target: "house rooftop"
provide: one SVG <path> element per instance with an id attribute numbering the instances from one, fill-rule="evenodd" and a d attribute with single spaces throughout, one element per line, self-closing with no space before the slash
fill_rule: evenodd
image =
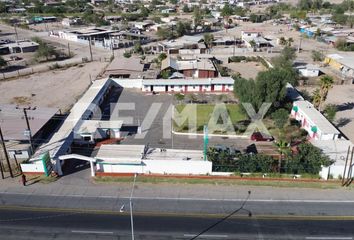
<path id="1" fill-rule="evenodd" d="M 161 66 L 161 71 L 170 67 L 178 71 L 185 70 L 195 69 L 204 70 L 216 71 L 215 67 L 211 60 L 209 59 L 198 59 L 184 60 L 180 60 L 170 57 L 168 57 L 162 61 Z"/>
<path id="2" fill-rule="evenodd" d="M 207 78 L 181 79 L 150 79 L 152 80 L 145 79 L 142 81 L 143 85 L 159 85 L 163 86 L 170 85 L 199 85 L 220 84 L 225 84 L 229 85 L 234 84 L 234 79 L 230 77 L 221 77 L 217 78 Z"/>

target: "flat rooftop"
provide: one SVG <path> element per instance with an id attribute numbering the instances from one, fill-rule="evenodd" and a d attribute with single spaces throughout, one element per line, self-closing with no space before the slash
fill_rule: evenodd
<path id="1" fill-rule="evenodd" d="M 152 161 L 156 160 L 173 161 L 203 161 L 203 152 L 198 150 L 173 149 L 157 148 L 148 148 L 144 160 L 142 157 L 144 152 L 147 147 L 144 145 L 109 145 L 102 145 L 99 150 L 95 159 L 103 161 L 106 163 L 140 163 L 146 160 Z"/>
<path id="2" fill-rule="evenodd" d="M 184 160 L 187 161 L 202 161 L 203 159 L 203 152 L 199 150 L 195 150 L 175 149 L 151 148 L 153 149 L 149 149 L 148 153 L 146 156 L 146 160 L 156 160 L 177 161 Z"/>

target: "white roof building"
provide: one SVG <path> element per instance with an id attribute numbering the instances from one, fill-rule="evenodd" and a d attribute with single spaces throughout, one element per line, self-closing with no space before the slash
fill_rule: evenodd
<path id="1" fill-rule="evenodd" d="M 301 126 L 309 133 L 310 138 L 317 140 L 335 140 L 341 137 L 339 131 L 308 101 L 295 101 L 292 108 L 291 115 L 297 120 L 301 122 Z"/>

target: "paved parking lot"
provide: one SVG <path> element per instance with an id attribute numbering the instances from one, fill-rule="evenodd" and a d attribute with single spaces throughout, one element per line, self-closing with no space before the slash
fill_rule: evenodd
<path id="1" fill-rule="evenodd" d="M 203 150 L 203 136 L 194 137 L 190 137 L 182 135 L 171 135 L 171 137 L 166 138 L 163 133 L 164 129 L 163 124 L 164 118 L 168 109 L 173 101 L 173 96 L 168 94 L 154 95 L 148 95 L 136 90 L 128 89 L 122 89 L 118 101 L 112 113 L 111 120 L 114 120 L 128 117 L 133 118 L 133 124 L 126 124 L 132 127 L 129 129 L 134 129 L 134 126 L 142 125 L 141 133 L 146 135 L 141 139 L 142 135 L 136 134 L 128 135 L 122 143 L 123 144 L 148 144 L 152 147 L 156 147 L 180 149 Z M 210 137 L 209 144 L 210 146 L 219 144 L 236 148 L 241 150 L 254 143 L 248 139 L 242 138 Z M 127 103 L 132 103 L 136 110 L 119 110 L 119 115 L 117 111 L 119 106 L 125 105 Z M 148 118 L 148 111 L 154 117 L 151 125 L 145 124 Z M 266 144 L 271 145 L 271 143 L 261 143 Z M 164 132 L 168 134 L 171 132 Z M 167 113 L 167 119 L 169 119 Z M 169 129 L 164 130 L 169 131 Z"/>

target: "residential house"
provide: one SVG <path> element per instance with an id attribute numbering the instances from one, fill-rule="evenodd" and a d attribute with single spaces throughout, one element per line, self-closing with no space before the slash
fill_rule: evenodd
<path id="1" fill-rule="evenodd" d="M 161 66 L 161 71 L 169 71 L 172 73 L 177 72 L 182 73 L 185 77 L 194 78 L 214 78 L 218 76 L 218 72 L 211 59 L 182 59 L 180 60 L 175 58 L 169 57 L 168 57 L 162 61 Z"/>
<path id="2" fill-rule="evenodd" d="M 354 84 L 354 58 L 353 56 L 341 53 L 342 54 L 330 54 L 326 56 L 324 62 L 334 69 L 338 71 L 341 75 L 343 82 L 349 84 Z"/>

